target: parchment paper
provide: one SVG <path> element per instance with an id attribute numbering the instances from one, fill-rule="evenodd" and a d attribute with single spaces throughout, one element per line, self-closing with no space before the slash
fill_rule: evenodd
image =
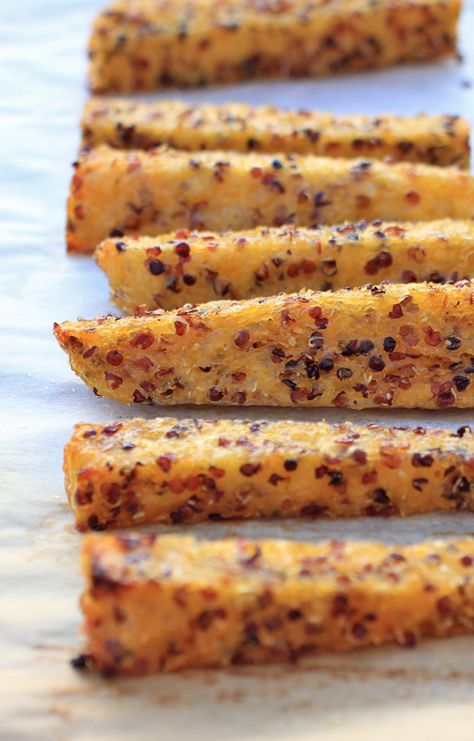
<path id="1" fill-rule="evenodd" d="M 297 667 L 266 667 L 219 672 L 203 671 L 111 682 L 74 673 L 67 661 L 80 650 L 78 597 L 82 586 L 78 565 L 80 535 L 75 532 L 66 504 L 61 471 L 62 448 L 75 422 L 160 414 L 342 420 L 346 412 L 309 410 L 153 409 L 123 407 L 95 396 L 72 374 L 50 331 L 53 321 L 117 311 L 108 302 L 106 281 L 91 259 L 64 255 L 64 201 L 79 139 L 77 120 L 87 93 L 85 85 L 85 48 L 91 20 L 101 0 L 19 0 L 0 10 L 1 161 L 0 348 L 0 741 L 32 740 L 211 739 L 390 739 L 474 739 L 474 638 L 424 643 L 413 652 L 395 648 L 354 653 L 343 657 L 323 656 Z M 462 24 L 463 65 L 452 62 L 316 81 L 264 82 L 167 95 L 192 100 L 266 102 L 288 107 L 312 107 L 336 112 L 461 113 L 474 117 L 474 1 L 468 1 Z M 474 515 L 416 517 L 405 521 L 377 519 L 333 522 L 268 522 L 241 524 L 213 524 L 192 529 L 210 538 L 233 534 L 310 539 L 326 537 L 375 538 L 399 542 L 474 532 Z M 418 413 L 354 413 L 353 420 L 461 425 L 472 421 L 472 412 Z"/>

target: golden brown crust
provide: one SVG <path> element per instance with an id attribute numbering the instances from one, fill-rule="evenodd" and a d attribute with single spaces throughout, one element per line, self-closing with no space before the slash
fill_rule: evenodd
<path id="1" fill-rule="evenodd" d="M 474 407 L 473 361 L 474 333 L 474 285 L 468 281 L 444 286 L 429 284 L 391 285 L 320 293 L 308 292 L 238 302 L 224 301 L 186 307 L 172 312 L 151 312 L 141 316 L 67 322 L 54 326 L 57 339 L 68 355 L 73 369 L 96 393 L 124 402 L 168 404 L 205 403 L 248 405 L 331 406 L 356 409 L 385 406 L 431 408 Z"/>
<path id="2" fill-rule="evenodd" d="M 208 0 L 114 0 L 95 20 L 89 46 L 90 65 L 89 74 L 90 87 L 95 93 L 151 90 L 164 86 L 193 86 L 216 82 L 231 82 L 247 78 L 315 76 L 377 68 L 410 61 L 428 60 L 453 55 L 456 50 L 457 23 L 461 5 L 460 0 L 319 0 L 309 3 L 305 0 L 223 0 L 217 4 Z"/>
<path id="3" fill-rule="evenodd" d="M 252 107 L 241 103 L 213 104 L 192 104 L 171 100 L 148 103 L 138 103 L 133 100 L 104 98 L 91 98 L 86 104 L 81 119 L 84 146 L 91 147 L 106 144 L 121 149 L 148 149 L 163 144 L 187 151 L 212 150 L 249 151 L 294 153 L 349 158 L 366 156 L 376 160 L 388 158 L 398 161 L 415 161 L 442 166 L 456 165 L 468 168 L 470 159 L 469 122 L 462 117 L 449 115 L 404 117 L 392 115 L 372 117 L 360 115 L 336 116 L 328 113 L 305 111 L 290 111 L 270 106 Z"/>
<path id="4" fill-rule="evenodd" d="M 325 650 L 338 651 L 394 643 L 412 648 L 423 637 L 446 637 L 474 632 L 474 543 L 473 539 L 429 542 L 402 547 L 366 542 L 327 542 L 315 545 L 281 540 L 250 542 L 243 539 L 207 542 L 181 536 L 99 535 L 86 537 L 81 558 L 87 588 L 82 599 L 86 640 L 84 661 L 106 674 L 132 675 L 202 666 L 227 666 L 237 663 L 257 664 L 293 660 Z"/>
<path id="5" fill-rule="evenodd" d="M 219 299 L 241 299 L 274 295 L 281 291 L 289 293 L 303 289 L 324 290 L 363 285 L 372 280 L 405 283 L 428 281 L 439 283 L 474 278 L 474 222 L 445 220 L 415 224 L 403 223 L 363 222 L 311 229 L 293 227 L 269 228 L 265 227 L 243 232 L 218 233 L 181 231 L 157 238 L 147 237 L 132 239 L 125 237 L 105 240 L 96 250 L 95 259 L 108 276 L 113 300 L 127 313 L 133 313 L 138 307 L 174 309 L 186 303 L 203 303 Z"/>
<path id="6" fill-rule="evenodd" d="M 366 425 L 286 422 L 243 422 L 223 420 L 159 419 L 150 420 L 137 419 L 103 425 L 81 423 L 65 447 L 64 466 L 68 496 L 80 530 L 131 526 L 148 522 L 188 523 L 229 518 L 282 517 L 326 517 L 411 515 L 420 512 L 474 509 L 474 436 L 470 430 L 383 428 L 376 424 Z"/>
<path id="7" fill-rule="evenodd" d="M 91 252 L 103 239 L 127 234 L 153 236 L 177 229 L 220 230 L 237 230 L 263 226 L 335 224 L 366 219 L 425 221 L 442 218 L 471 219 L 474 215 L 474 179 L 467 173 L 454 168 L 439 168 L 421 164 L 399 163 L 286 155 L 276 158 L 268 154 L 243 154 L 231 152 L 206 152 L 188 153 L 164 147 L 146 151 L 139 150 L 121 151 L 103 145 L 82 155 L 76 165 L 68 201 L 67 243 L 69 251 Z"/>

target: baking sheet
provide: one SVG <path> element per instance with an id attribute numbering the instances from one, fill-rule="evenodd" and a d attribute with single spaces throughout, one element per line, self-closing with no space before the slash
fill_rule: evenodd
<path id="1" fill-rule="evenodd" d="M 199 671 L 141 679 L 109 682 L 75 673 L 67 661 L 80 650 L 78 596 L 82 586 L 78 568 L 79 537 L 65 503 L 61 468 L 62 448 L 75 422 L 162 414 L 342 420 L 347 414 L 338 410 L 151 409 L 123 407 L 95 396 L 70 372 L 65 355 L 58 348 L 51 334 L 52 321 L 116 311 L 108 302 L 106 281 L 91 259 L 64 255 L 64 202 L 79 138 L 77 122 L 86 94 L 84 52 L 89 26 L 101 0 L 19 0 L 0 11 L 0 145 L 1 149 L 0 368 L 0 740 L 113 739 L 310 739 L 445 739 L 448 733 L 459 741 L 474 739 L 474 638 L 424 643 L 414 651 L 390 648 L 341 656 L 321 656 L 295 667 L 237 668 L 227 672 Z M 445 63 L 316 81 L 264 82 L 169 94 L 189 100 L 264 102 L 289 107 L 312 107 L 342 113 L 464 113 L 474 122 L 474 0 L 468 0 L 462 23 L 463 64 Z M 317 523 L 281 522 L 205 525 L 188 529 L 211 538 L 239 534 L 314 540 L 326 537 L 375 538 L 402 542 L 474 532 L 474 514 L 416 517 L 405 521 L 368 519 Z M 353 414 L 352 420 L 460 425 L 471 422 L 473 412 L 403 413 L 392 411 Z"/>

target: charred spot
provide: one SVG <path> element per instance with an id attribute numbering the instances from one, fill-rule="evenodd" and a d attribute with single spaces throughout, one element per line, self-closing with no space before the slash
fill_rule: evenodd
<path id="1" fill-rule="evenodd" d="M 444 596 L 437 600 L 436 606 L 439 614 L 443 617 L 449 617 L 452 615 L 454 607 L 452 601 L 448 596 Z"/>
<path id="2" fill-rule="evenodd" d="M 336 594 L 333 599 L 331 617 L 347 616 L 350 614 L 350 610 L 349 601 L 347 596 L 343 594 Z"/>
<path id="3" fill-rule="evenodd" d="M 276 473 L 272 473 L 268 480 L 268 482 L 274 486 L 276 486 L 280 481 L 284 480 L 283 477 L 282 477 Z"/>
<path id="4" fill-rule="evenodd" d="M 389 517 L 393 515 L 399 514 L 398 509 L 387 494 L 386 490 L 382 488 L 377 488 L 371 494 L 373 503 L 367 506 L 365 512 L 369 516 L 376 516 Z"/>
<path id="5" fill-rule="evenodd" d="M 209 389 L 207 395 L 209 400 L 213 402 L 217 402 L 223 399 L 224 393 L 222 390 L 215 386 Z"/>
<path id="6" fill-rule="evenodd" d="M 115 434 L 118 430 L 122 428 L 123 424 L 118 422 L 116 423 L 110 424 L 103 427 L 101 433 L 107 436 L 111 436 Z"/>
<path id="7" fill-rule="evenodd" d="M 260 463 L 255 464 L 251 463 L 247 463 L 240 466 L 240 471 L 243 476 L 249 477 L 255 475 L 262 468 Z"/>
<path id="8" fill-rule="evenodd" d="M 438 407 L 443 408 L 455 405 L 455 397 L 451 387 L 451 382 L 447 382 L 442 384 L 436 391 L 436 402 Z"/>
<path id="9" fill-rule="evenodd" d="M 447 336 L 445 342 L 446 340 L 446 349 L 452 351 L 459 349 L 462 343 L 461 339 L 459 337 L 453 336 Z"/>
<path id="10" fill-rule="evenodd" d="M 250 333 L 245 329 L 240 331 L 235 335 L 234 340 L 234 344 L 241 349 L 247 347 L 249 343 L 250 339 Z"/>
<path id="11" fill-rule="evenodd" d="M 110 576 L 105 567 L 101 563 L 97 562 L 92 564 L 91 571 L 91 580 L 93 589 L 99 589 L 105 591 L 112 591 L 118 588 L 120 584 Z"/>
<path id="12" fill-rule="evenodd" d="M 168 473 L 171 469 L 173 461 L 173 458 L 170 456 L 164 455 L 159 457 L 156 461 L 157 464 L 161 469 L 164 473 Z"/>
<path id="13" fill-rule="evenodd" d="M 316 503 L 311 503 L 306 505 L 300 509 L 300 516 L 311 519 L 315 519 L 325 515 L 327 511 L 327 508 Z"/>
<path id="14" fill-rule="evenodd" d="M 161 260 L 157 259 L 151 259 L 148 263 L 149 272 L 153 275 L 157 276 L 162 274 L 165 270 L 165 265 Z"/>
<path id="15" fill-rule="evenodd" d="M 330 259 L 321 260 L 321 264 L 320 268 L 322 273 L 327 276 L 331 277 L 338 273 L 336 260 Z"/>
<path id="16" fill-rule="evenodd" d="M 315 143 L 319 140 L 320 136 L 321 136 L 320 131 L 313 129 L 309 128 L 305 128 L 304 130 L 303 128 L 303 134 L 308 138 L 310 142 Z"/>
<path id="17" fill-rule="evenodd" d="M 389 336 L 384 339 L 383 346 L 385 351 L 389 353 L 393 352 L 396 346 L 396 341 L 393 337 Z"/>
<path id="18" fill-rule="evenodd" d="M 365 268 L 365 272 L 369 275 L 375 275 L 380 270 L 385 269 L 391 266 L 393 262 L 392 256 L 389 252 L 384 250 L 380 252 L 373 258 L 366 263 Z"/>
<path id="19" fill-rule="evenodd" d="M 385 363 L 380 356 L 372 356 L 369 360 L 369 368 L 375 372 L 382 372 L 385 367 Z"/>
<path id="20" fill-rule="evenodd" d="M 71 666 L 76 670 L 82 671 L 91 668 L 93 665 L 93 660 L 91 656 L 87 654 L 81 654 L 76 657 L 72 658 L 70 661 Z"/>
<path id="21" fill-rule="evenodd" d="M 345 357 L 349 357 L 355 354 L 356 354 L 358 344 L 357 340 L 353 339 L 355 340 L 350 340 L 346 345 L 342 347 L 341 354 L 341 355 Z"/>
<path id="22" fill-rule="evenodd" d="M 145 403 L 147 402 L 147 398 L 139 389 L 135 389 L 133 393 L 133 399 L 134 403 Z"/>
<path id="23" fill-rule="evenodd" d="M 190 506 L 186 504 L 184 504 L 176 510 L 170 513 L 170 518 L 173 524 L 180 524 L 191 518 L 193 514 L 193 512 Z"/>
<path id="24" fill-rule="evenodd" d="M 329 485 L 334 486 L 339 486 L 343 484 L 344 482 L 344 476 L 341 472 L 337 471 L 333 471 L 329 472 Z"/>
<path id="25" fill-rule="evenodd" d="M 366 452 L 360 449 L 356 449 L 358 450 L 353 451 L 352 456 L 353 459 L 358 463 L 363 465 L 367 463 L 367 456 Z"/>
<path id="26" fill-rule="evenodd" d="M 405 195 L 405 199 L 410 205 L 417 206 L 421 201 L 421 195 L 417 192 L 412 190 L 412 191 L 407 192 Z"/>
<path id="27" fill-rule="evenodd" d="M 205 610 L 198 615 L 196 619 L 196 624 L 199 629 L 204 631 L 209 629 L 216 620 L 221 620 L 226 618 L 227 616 L 225 609 L 221 608 L 215 608 L 213 609 Z"/>
<path id="28" fill-rule="evenodd" d="M 431 467 L 434 462 L 434 458 L 430 453 L 426 454 L 414 453 L 411 460 L 414 467 Z"/>
<path id="29" fill-rule="evenodd" d="M 332 201 L 330 200 L 326 197 L 324 192 L 318 192 L 314 198 L 314 203 L 317 208 L 328 206 L 332 204 Z"/>
<path id="30" fill-rule="evenodd" d="M 165 280 L 165 288 L 174 293 L 179 293 L 180 291 L 179 287 L 178 286 L 178 279 L 176 276 L 172 275 L 168 275 Z"/>
<path id="31" fill-rule="evenodd" d="M 260 546 L 256 546 L 253 553 L 248 556 L 243 557 L 240 561 L 241 566 L 247 569 L 251 570 L 257 568 L 259 560 L 262 554 Z"/>
<path id="32" fill-rule="evenodd" d="M 461 392 L 465 390 L 466 390 L 470 383 L 470 379 L 468 377 L 460 375 L 457 375 L 452 378 L 456 387 L 457 391 Z"/>
<path id="33" fill-rule="evenodd" d="M 296 621 L 301 619 L 302 618 L 302 614 L 301 610 L 297 609 L 290 609 L 288 613 L 288 619 L 291 621 Z"/>
<path id="34" fill-rule="evenodd" d="M 120 377 L 107 371 L 105 372 L 104 373 L 104 377 L 106 381 L 111 388 L 115 390 L 116 389 L 123 383 L 123 379 Z"/>
<path id="35" fill-rule="evenodd" d="M 423 490 L 423 486 L 427 484 L 429 479 L 423 478 L 412 479 L 412 484 L 414 489 L 420 492 L 424 491 Z"/>
<path id="36" fill-rule="evenodd" d="M 367 634 L 367 628 L 361 623 L 355 623 L 352 628 L 352 633 L 355 638 L 359 640 L 362 640 Z"/>
<path id="37" fill-rule="evenodd" d="M 74 496 L 76 502 L 79 506 L 83 506 L 87 505 L 91 503 L 93 499 L 93 486 L 90 482 L 84 489 L 80 488 L 77 489 Z"/>
<path id="38" fill-rule="evenodd" d="M 113 366 L 118 366 L 122 364 L 123 360 L 123 355 L 117 350 L 110 350 L 106 355 L 106 362 Z"/>
<path id="39" fill-rule="evenodd" d="M 342 380 L 346 380 L 352 377 L 353 373 L 349 368 L 339 368 L 336 374 L 338 379 L 342 381 Z"/>
<path id="40" fill-rule="evenodd" d="M 180 242 L 180 243 L 176 245 L 175 250 L 176 254 L 181 258 L 185 258 L 189 257 L 190 251 L 190 247 L 188 243 L 184 242 Z"/>
<path id="41" fill-rule="evenodd" d="M 246 638 L 245 642 L 249 645 L 255 647 L 260 645 L 259 634 L 259 629 L 257 624 L 253 622 L 250 622 L 245 625 L 244 630 Z"/>
<path id="42" fill-rule="evenodd" d="M 417 643 L 417 638 L 415 633 L 411 632 L 405 632 L 402 638 L 398 643 L 405 648 L 409 648 L 410 649 L 415 647 Z"/>
<path id="43" fill-rule="evenodd" d="M 304 362 L 307 377 L 310 379 L 318 380 L 320 377 L 319 367 L 318 364 L 309 358 L 306 358 Z"/>
<path id="44" fill-rule="evenodd" d="M 241 405 L 245 404 L 247 400 L 247 396 L 246 392 L 242 391 L 238 391 L 234 393 L 233 393 L 231 397 L 231 402 L 235 404 Z"/>
<path id="45" fill-rule="evenodd" d="M 450 500 L 458 500 L 462 502 L 464 495 L 469 493 L 471 489 L 471 482 L 464 476 L 460 475 L 458 470 L 453 467 L 445 473 L 446 480 L 443 486 L 443 498 Z"/>
<path id="46" fill-rule="evenodd" d="M 134 347 L 138 347 L 142 349 L 146 349 L 152 345 L 154 341 L 154 335 L 150 332 L 143 331 L 137 333 L 132 339 L 129 344 Z"/>
<path id="47" fill-rule="evenodd" d="M 460 427 L 459 427 L 457 431 L 453 434 L 459 438 L 463 438 L 466 434 L 472 434 L 472 430 L 470 426 L 468 425 L 464 425 Z"/>
<path id="48" fill-rule="evenodd" d="M 375 503 L 383 505 L 387 505 L 391 503 L 391 501 L 387 494 L 385 489 L 382 488 L 378 488 L 373 491 L 372 498 Z"/>
<path id="49" fill-rule="evenodd" d="M 281 363 L 285 359 L 286 355 L 283 349 L 282 348 L 274 347 L 275 348 L 271 348 L 270 355 L 271 359 L 273 363 Z"/>
<path id="50" fill-rule="evenodd" d="M 331 371 L 334 367 L 334 361 L 331 357 L 327 356 L 322 358 L 319 362 L 319 367 L 320 371 L 327 372 Z"/>
<path id="51" fill-rule="evenodd" d="M 412 270 L 404 270 L 402 273 L 401 279 L 403 283 L 416 283 L 417 281 L 417 277 L 416 273 Z"/>
<path id="52" fill-rule="evenodd" d="M 403 316 L 403 310 L 401 305 L 399 304 L 394 304 L 391 310 L 388 315 L 390 318 L 395 319 L 399 318 Z"/>
<path id="53" fill-rule="evenodd" d="M 374 344 L 371 340 L 365 339 L 364 339 L 359 342 L 356 354 L 363 354 L 361 355 L 367 354 L 373 350 L 374 348 Z"/>
<path id="54" fill-rule="evenodd" d="M 94 354 L 97 348 L 96 346 L 92 346 L 82 354 L 82 356 L 84 359 L 88 359 L 92 357 Z"/>
<path id="55" fill-rule="evenodd" d="M 323 336 L 320 332 L 316 331 L 311 334 L 309 339 L 308 344 L 310 348 L 318 350 L 323 348 L 324 344 L 324 340 Z"/>

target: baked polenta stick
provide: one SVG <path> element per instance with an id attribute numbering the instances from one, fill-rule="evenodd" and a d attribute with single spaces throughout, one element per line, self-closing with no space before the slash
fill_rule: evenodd
<path id="1" fill-rule="evenodd" d="M 393 643 L 412 648 L 423 637 L 441 638 L 474 632 L 474 539 L 438 541 L 400 547 L 371 542 L 328 542 L 310 544 L 280 540 L 247 541 L 242 539 L 203 542 L 186 536 L 121 535 L 104 534 L 86 536 L 81 554 L 86 586 L 81 604 L 84 614 L 85 654 L 81 663 L 91 665 L 106 675 L 134 675 L 196 667 L 293 661 L 322 651 L 339 651 Z"/>
<path id="2" fill-rule="evenodd" d="M 332 406 L 357 409 L 383 406 L 431 408 L 474 407 L 473 359 L 474 339 L 474 284 L 467 281 L 443 286 L 428 284 L 391 285 L 320 293 L 308 292 L 237 302 L 227 301 L 213 302 L 195 307 L 188 305 L 176 311 L 147 313 L 141 316 L 65 322 L 54 329 L 58 341 L 69 356 L 72 369 L 97 393 L 124 402 L 168 404 L 214 404 L 307 406 Z"/>
<path id="3" fill-rule="evenodd" d="M 262 226 L 333 224 L 363 219 L 426 221 L 444 217 L 461 219 L 474 217 L 474 179 L 467 173 L 454 168 L 439 168 L 422 164 L 403 163 L 391 164 L 374 161 L 321 158 L 310 155 L 297 156 L 225 152 L 206 152 L 188 153 L 163 147 L 146 151 L 138 150 L 122 151 L 103 145 L 82 155 L 76 165 L 68 201 L 67 243 L 69 251 L 90 252 L 104 239 L 125 234 L 154 236 L 177 229 L 236 230 Z"/>
<path id="4" fill-rule="evenodd" d="M 367 515 L 409 515 L 424 512 L 454 510 L 474 510 L 474 436 L 469 428 L 461 427 L 457 433 L 447 429 L 401 429 L 367 425 L 285 422 L 247 422 L 220 420 L 135 419 L 106 425 L 79 423 L 65 448 L 64 467 L 67 493 L 80 530 L 122 527 L 148 522 L 185 523 L 231 518 L 280 517 L 341 517 Z"/>
<path id="5" fill-rule="evenodd" d="M 215 82 L 227 82 L 256 77 L 316 76 L 383 67 L 403 62 L 433 59 L 454 54 L 456 50 L 457 22 L 461 4 L 460 0 L 320 0 L 310 3 L 305 0 L 226 0 L 216 3 L 205 0 L 134 0 L 114 0 L 96 17 L 89 45 L 89 82 L 93 92 L 126 92 L 153 89 L 168 85 L 194 86 Z"/>
<path id="6" fill-rule="evenodd" d="M 173 309 L 188 303 L 202 303 L 220 298 L 239 299 L 273 295 L 280 291 L 291 292 L 304 288 L 322 290 L 362 285 L 371 280 L 407 283 L 424 281 L 443 282 L 474 277 L 474 222 L 445 220 L 418 224 L 367 222 L 315 229 L 307 229 L 290 226 L 277 228 L 262 227 L 251 231 L 219 234 L 181 231 L 158 238 L 147 237 L 107 239 L 96 249 L 95 258 L 109 279 L 112 297 L 125 312 L 133 313 L 137 307 Z"/>
<path id="7" fill-rule="evenodd" d="M 176 148 L 190 151 L 211 150 L 282 152 L 349 158 L 363 156 L 378 159 L 390 158 L 399 161 L 418 161 L 441 166 L 456 165 L 468 168 L 470 152 L 468 120 L 457 116 L 436 116 L 422 115 L 411 117 L 388 115 L 373 117 L 359 115 L 337 116 L 327 113 L 304 111 L 288 111 L 270 106 L 252 107 L 241 103 L 215 104 L 191 104 L 178 101 L 162 101 L 150 103 L 138 103 L 132 100 L 101 98 L 93 98 L 86 103 L 81 122 L 84 146 L 93 147 L 104 144 L 127 149 L 146 149 L 166 143 Z"/>

